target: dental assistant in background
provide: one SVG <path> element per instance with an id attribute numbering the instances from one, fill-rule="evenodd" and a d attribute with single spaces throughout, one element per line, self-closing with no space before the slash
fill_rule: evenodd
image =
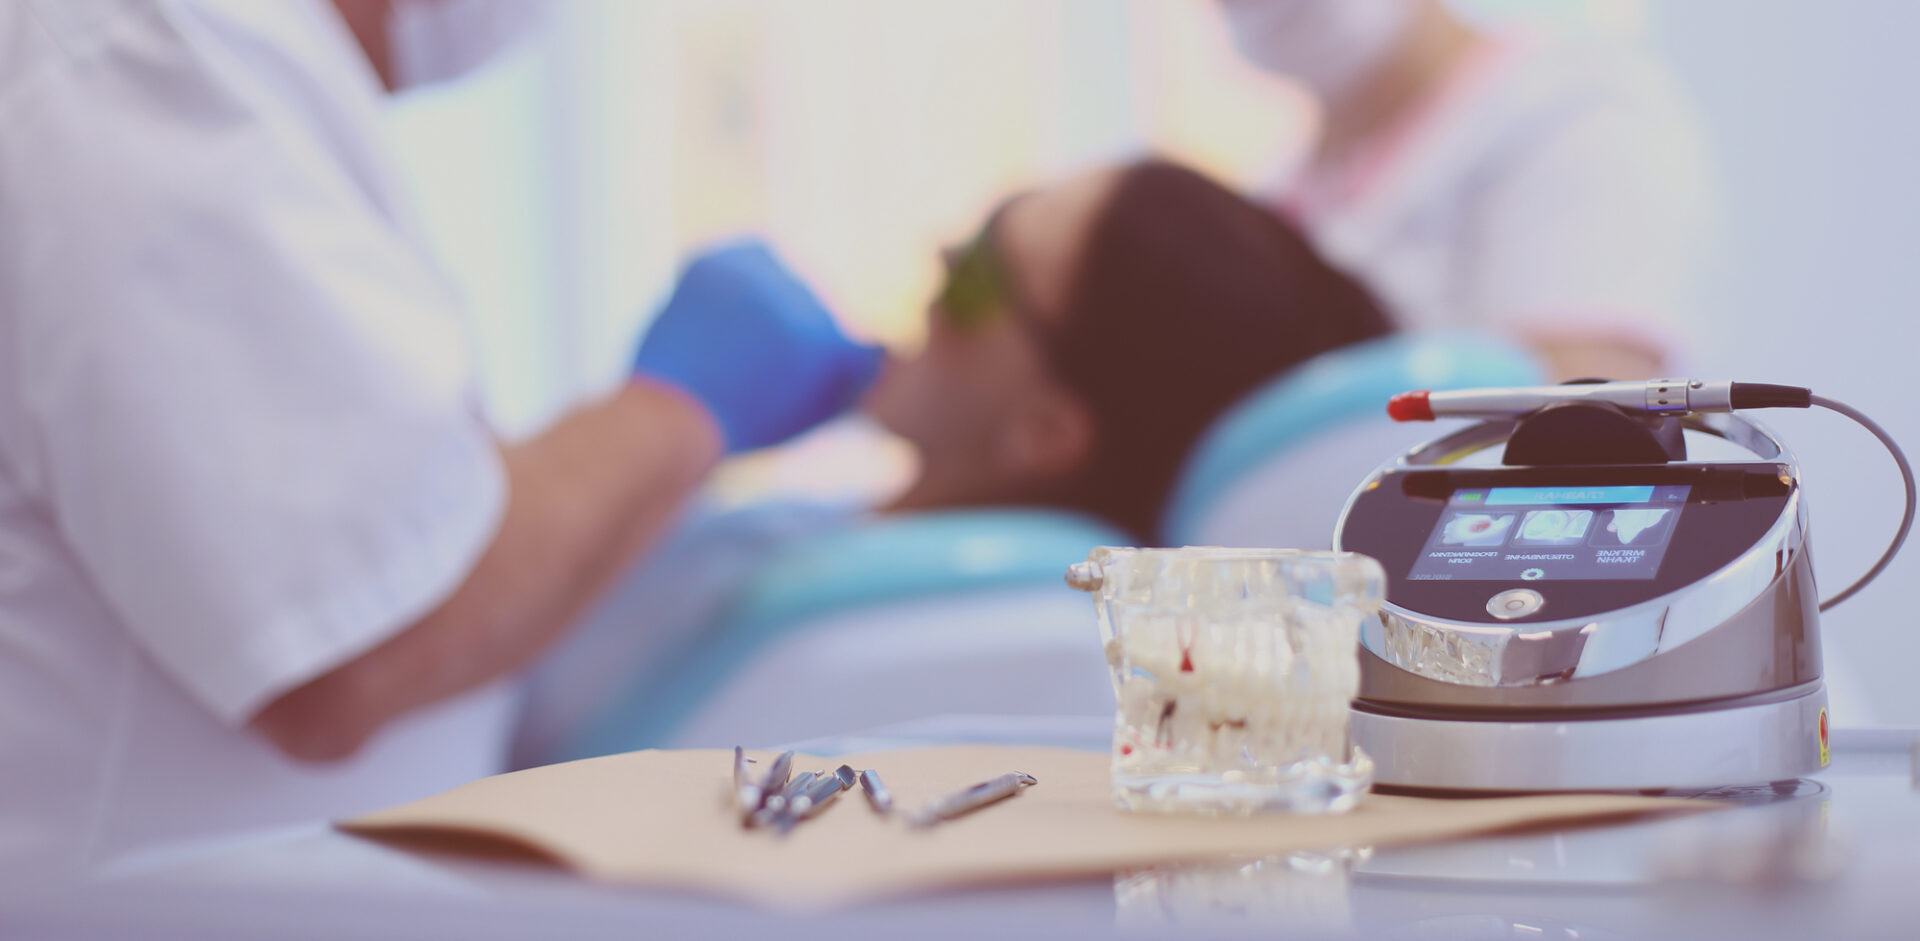
<path id="1" fill-rule="evenodd" d="M 1324 253 L 1371 285 L 1404 327 L 1484 327 L 1515 335 L 1535 350 L 1554 379 L 1593 376 L 1634 378 L 1667 374 L 1693 328 L 1695 279 L 1707 255 L 1714 209 L 1701 136 L 1667 76 L 1625 44 L 1484 32 L 1459 18 L 1442 0 L 1218 0 L 1236 48 L 1254 65 L 1301 82 L 1322 107 L 1321 137 L 1303 166 L 1276 187 L 1275 203 L 1307 230 Z"/>
<path id="2" fill-rule="evenodd" d="M 760 245 L 738 244 L 695 260 L 637 352 L 633 380 L 522 444 L 501 444 L 480 416 L 459 294 L 432 265 L 379 133 L 385 91 L 458 76 L 518 34 L 538 5 L 486 0 L 11 0 L 0 12 L 0 472 L 0 876 L 14 883 L 98 868 L 144 845 L 231 828 L 331 818 L 430 793 L 500 769 L 513 706 L 507 678 L 550 642 L 650 541 L 722 454 L 779 442 L 846 408 L 875 374 L 879 353 L 845 340 L 821 306 Z"/>

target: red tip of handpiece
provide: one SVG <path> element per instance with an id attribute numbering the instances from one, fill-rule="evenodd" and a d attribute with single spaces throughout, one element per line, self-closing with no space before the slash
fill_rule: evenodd
<path id="1" fill-rule="evenodd" d="M 1397 422 L 1422 421 L 1430 421 L 1434 419 L 1429 400 L 1430 390 L 1417 390 L 1393 396 L 1388 403 L 1387 412 L 1391 419 Z"/>

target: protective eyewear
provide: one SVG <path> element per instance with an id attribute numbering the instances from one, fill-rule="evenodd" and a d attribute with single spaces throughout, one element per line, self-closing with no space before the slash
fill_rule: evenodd
<path id="1" fill-rule="evenodd" d="M 974 329 L 985 325 L 1003 313 L 1011 313 L 1026 323 L 1037 323 L 1023 308 L 1016 285 L 994 238 L 998 217 L 997 213 L 968 244 L 946 251 L 947 279 L 934 300 L 937 308 L 948 324 L 959 329 Z"/>

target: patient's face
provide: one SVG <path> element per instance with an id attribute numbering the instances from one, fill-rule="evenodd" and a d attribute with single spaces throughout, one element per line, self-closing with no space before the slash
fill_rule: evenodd
<path id="1" fill-rule="evenodd" d="M 1076 429 L 1073 423 L 1088 421 L 1076 398 L 1052 377 L 1040 338 L 1062 318 L 1080 252 L 1094 218 L 1118 176 L 1105 170 L 1015 198 L 973 244 L 949 253 L 949 283 L 929 307 L 927 346 L 914 358 L 890 364 L 865 405 L 879 422 L 914 444 L 921 454 L 923 478 L 934 479 L 959 502 L 1018 499 L 1023 488 L 1075 472 L 1090 444 L 1090 428 Z"/>

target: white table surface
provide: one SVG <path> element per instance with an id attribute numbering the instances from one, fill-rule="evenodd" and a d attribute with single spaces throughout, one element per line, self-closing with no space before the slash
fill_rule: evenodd
<path id="1" fill-rule="evenodd" d="M 1785 800 L 1771 795 L 1737 811 L 1595 828 L 1498 836 L 1438 845 L 1251 861 L 1220 866 L 1123 874 L 1112 879 L 919 897 L 820 916 L 796 917 L 699 897 L 592 885 L 551 869 L 410 854 L 335 832 L 320 824 L 167 847 L 126 861 L 85 885 L 50 892 L 0 889 L 0 936 L 42 938 L 623 938 L 711 937 L 957 939 L 1240 936 L 1575 938 L 1920 938 L 1920 773 L 1912 750 L 1920 731 L 1836 730 L 1832 767 Z M 800 744 L 817 754 L 966 741 L 1104 747 L 1107 719 L 954 717 Z"/>

